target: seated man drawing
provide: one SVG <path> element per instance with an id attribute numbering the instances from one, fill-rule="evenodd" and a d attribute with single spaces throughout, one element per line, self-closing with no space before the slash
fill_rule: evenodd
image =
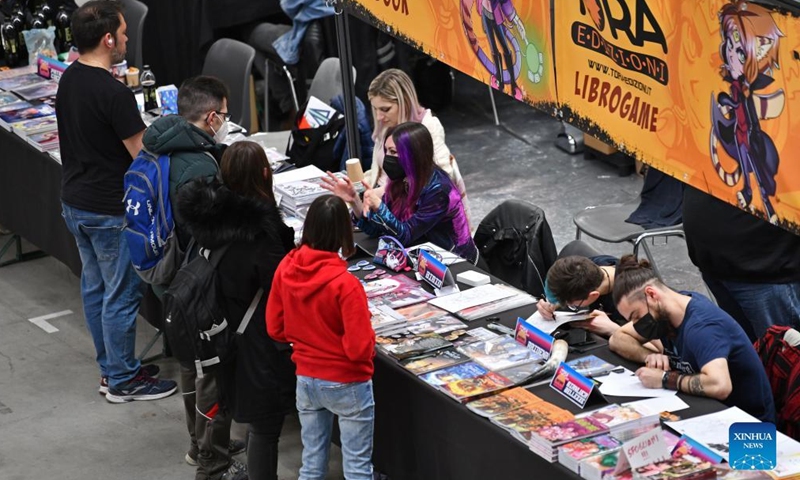
<path id="1" fill-rule="evenodd" d="M 580 240 L 576 240 L 567 245 L 560 253 L 559 257 L 547 273 L 545 285 L 545 294 L 547 298 L 540 300 L 537 305 L 538 312 L 546 319 L 553 319 L 555 310 L 582 311 L 589 311 L 591 316 L 590 320 L 571 322 L 569 326 L 583 328 L 603 337 L 610 337 L 625 321 L 616 310 L 612 295 L 618 259 L 608 255 L 602 255 Z"/>
<path id="2" fill-rule="evenodd" d="M 646 364 L 635 373 L 646 388 L 665 388 L 700 396 L 715 398 L 729 406 L 736 406 L 763 421 L 775 422 L 775 411 L 770 385 L 761 362 L 743 330 L 733 318 L 702 295 L 692 292 L 678 292 L 669 288 L 659 280 L 646 261 L 639 262 L 634 256 L 629 255 L 620 259 L 613 294 L 619 312 L 629 321 L 611 336 L 609 344 L 612 351 L 628 359 Z"/>

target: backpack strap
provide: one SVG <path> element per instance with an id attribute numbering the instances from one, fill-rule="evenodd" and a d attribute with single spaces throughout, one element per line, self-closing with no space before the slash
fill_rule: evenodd
<path id="1" fill-rule="evenodd" d="M 251 302 L 236 332 L 239 335 L 243 334 L 249 324 L 252 317 L 264 293 L 264 288 L 259 288 Z"/>

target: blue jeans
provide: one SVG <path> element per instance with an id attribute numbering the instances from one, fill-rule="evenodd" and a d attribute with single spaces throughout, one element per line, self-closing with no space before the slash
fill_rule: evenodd
<path id="1" fill-rule="evenodd" d="M 299 480 L 323 480 L 327 473 L 334 414 L 338 414 L 345 480 L 372 480 L 372 468 L 371 459 L 373 444 L 374 416 L 374 405 L 372 381 L 352 383 L 340 383 L 297 375 L 296 401 L 301 427 L 301 437 L 303 445 L 302 459 Z"/>
<path id="2" fill-rule="evenodd" d="M 783 325 L 792 327 L 800 330 L 800 282 L 780 284 L 770 284 L 748 283 L 719 280 L 703 274 L 704 280 L 715 297 L 720 307 L 732 316 L 743 328 L 752 341 L 763 336 L 770 325 Z"/>
<path id="3" fill-rule="evenodd" d="M 81 292 L 85 317 L 96 351 L 96 357 L 102 376 L 108 377 L 109 387 L 118 388 L 135 377 L 140 367 L 140 362 L 135 355 L 136 319 L 144 290 L 144 284 L 134 270 L 131 264 L 127 243 L 122 231 L 124 217 L 101 214 L 76 209 L 62 202 L 63 216 L 69 231 L 75 237 L 82 263 Z"/>

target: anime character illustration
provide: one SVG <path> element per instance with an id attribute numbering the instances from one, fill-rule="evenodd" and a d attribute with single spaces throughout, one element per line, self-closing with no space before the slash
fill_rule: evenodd
<path id="1" fill-rule="evenodd" d="M 506 84 L 510 87 L 510 95 L 519 100 L 523 99 L 524 93 L 517 83 L 522 69 L 522 59 L 525 58 L 528 69 L 527 75 L 530 81 L 535 84 L 542 81 L 543 73 L 543 55 L 535 45 L 528 40 L 525 28 L 511 0 L 461 0 L 461 12 L 462 24 L 470 46 L 480 62 L 490 75 L 491 87 L 504 92 Z M 473 25 L 472 16 L 473 7 L 479 11 L 484 32 L 489 42 L 490 55 L 486 54 L 479 44 Z M 517 34 L 525 46 L 525 53 L 523 54 L 519 41 L 512 32 Z"/>
<path id="2" fill-rule="evenodd" d="M 776 118 L 784 111 L 785 95 L 782 89 L 769 94 L 759 93 L 773 83 L 772 72 L 779 67 L 778 58 L 780 39 L 783 35 L 768 10 L 743 0 L 732 0 L 719 11 L 720 32 L 722 39 L 719 52 L 723 62 L 720 74 L 729 85 L 729 92 L 722 92 L 712 99 L 711 113 L 712 123 L 710 146 L 712 162 L 719 176 L 726 185 L 733 187 L 742 179 L 743 185 L 737 196 L 739 207 L 752 210 L 753 191 L 751 185 L 751 174 L 753 175 L 762 200 L 766 218 L 774 224 L 778 221 L 771 201 L 776 191 L 776 176 L 779 164 L 779 155 L 772 138 L 761 129 L 760 121 Z M 726 171 L 719 161 L 718 145 L 739 164 L 733 172 Z"/>

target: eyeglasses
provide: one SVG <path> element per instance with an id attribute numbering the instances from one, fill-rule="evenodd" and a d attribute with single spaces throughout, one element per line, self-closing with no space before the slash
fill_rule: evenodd
<path id="1" fill-rule="evenodd" d="M 232 116 L 230 113 L 226 112 L 215 111 L 216 114 L 223 117 L 226 122 L 232 121 L 231 120 Z"/>
<path id="2" fill-rule="evenodd" d="M 580 312 L 584 307 L 583 306 L 584 301 L 585 303 L 585 299 L 584 299 L 577 305 L 571 305 L 569 304 L 565 305 L 567 309 L 574 313 Z"/>

